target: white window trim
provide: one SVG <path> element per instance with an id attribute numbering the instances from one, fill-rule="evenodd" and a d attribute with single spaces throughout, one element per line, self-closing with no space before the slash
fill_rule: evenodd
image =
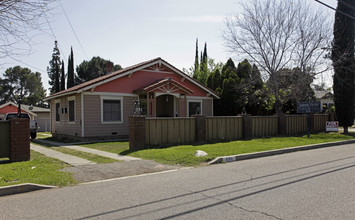
<path id="1" fill-rule="evenodd" d="M 113 96 L 100 96 L 101 102 L 101 124 L 123 124 L 123 97 Z M 121 121 L 110 121 L 108 122 L 103 120 L 103 113 L 104 115 L 103 108 L 103 101 L 106 100 L 120 100 L 121 104 L 120 106 L 121 108 Z"/>
<path id="2" fill-rule="evenodd" d="M 67 98 L 68 106 L 68 124 L 75 124 L 76 122 L 76 107 L 75 96 L 71 96 Z M 74 101 L 74 121 L 70 121 L 70 117 L 69 113 L 70 115 L 69 111 L 70 113 L 69 108 L 69 101 Z"/>
<path id="3" fill-rule="evenodd" d="M 200 103 L 201 108 L 201 112 L 200 115 L 204 114 L 203 113 L 203 100 L 201 99 L 187 99 L 187 117 L 191 117 L 189 115 L 189 103 L 192 102 L 196 102 Z"/>
<path id="4" fill-rule="evenodd" d="M 59 108 L 61 108 L 61 104 L 60 99 L 56 99 L 58 100 L 54 100 L 54 108 L 55 110 L 54 115 L 55 123 L 60 124 L 61 118 L 61 114 L 59 113 L 59 109 L 56 109 L 56 104 L 59 103 Z M 58 111 L 59 117 L 59 121 L 56 120 L 57 111 Z"/>

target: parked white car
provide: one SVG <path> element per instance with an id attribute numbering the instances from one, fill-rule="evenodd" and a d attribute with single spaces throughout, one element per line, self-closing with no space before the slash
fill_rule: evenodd
<path id="1" fill-rule="evenodd" d="M 35 139 L 37 134 L 38 126 L 37 122 L 34 120 L 30 120 L 30 135 L 31 139 Z M 18 117 L 18 113 L 7 113 L 4 118 L 4 120 L 9 120 L 15 118 L 30 118 L 30 116 L 26 113 L 21 113 L 20 117 Z"/>

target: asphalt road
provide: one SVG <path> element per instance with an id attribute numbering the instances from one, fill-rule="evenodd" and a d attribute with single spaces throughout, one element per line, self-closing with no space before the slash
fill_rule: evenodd
<path id="1" fill-rule="evenodd" d="M 210 166 L 172 171 L 163 173 L 132 177 L 57 189 L 45 190 L 22 194 L 0 197 L 0 219 L 320 219 L 355 219 L 355 144 L 344 145 L 250 160 Z"/>

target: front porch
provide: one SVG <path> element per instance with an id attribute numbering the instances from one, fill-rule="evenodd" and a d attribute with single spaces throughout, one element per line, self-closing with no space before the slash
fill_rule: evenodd
<path id="1" fill-rule="evenodd" d="M 166 78 L 140 89 L 134 91 L 135 94 L 137 94 L 140 102 L 140 107 L 142 110 L 142 115 L 146 115 L 148 117 L 189 117 L 194 114 L 201 114 L 202 102 L 190 102 L 187 100 L 187 96 L 193 94 L 193 91 L 187 88 L 174 80 L 170 78 Z"/>

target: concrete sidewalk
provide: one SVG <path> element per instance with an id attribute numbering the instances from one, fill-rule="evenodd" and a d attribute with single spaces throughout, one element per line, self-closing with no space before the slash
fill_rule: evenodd
<path id="1" fill-rule="evenodd" d="M 96 164 L 96 163 L 85 159 L 74 156 L 67 154 L 62 153 L 58 151 L 53 150 L 37 145 L 31 143 L 30 147 L 32 148 L 30 149 L 45 155 L 51 157 L 58 159 L 67 163 L 74 166 L 85 165 L 92 164 Z"/>
<path id="2" fill-rule="evenodd" d="M 108 152 L 90 148 L 84 147 L 83 147 L 76 145 L 62 143 L 51 141 L 38 139 L 35 141 L 42 143 L 63 147 L 79 151 L 90 153 L 113 159 L 118 160 L 125 161 L 142 160 L 139 158 L 131 157 Z"/>

